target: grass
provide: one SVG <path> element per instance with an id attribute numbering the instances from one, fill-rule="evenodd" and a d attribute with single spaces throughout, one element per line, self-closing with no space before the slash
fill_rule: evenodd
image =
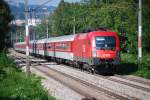
<path id="1" fill-rule="evenodd" d="M 141 64 L 139 66 L 137 62 L 138 62 L 137 59 L 137 55 L 131 54 L 124 53 L 126 54 L 122 54 L 122 57 L 121 66 L 119 66 L 117 73 L 122 74 L 131 74 L 142 77 L 149 79 L 150 79 L 150 54 L 144 54 L 142 60 Z"/>
<path id="2" fill-rule="evenodd" d="M 0 99 L 8 99 L 12 100 L 16 99 L 31 100 L 55 100 L 55 98 L 48 95 L 48 92 L 44 90 L 41 84 L 41 79 L 38 77 L 32 74 L 30 77 L 27 77 L 25 73 L 15 67 L 15 64 L 14 64 L 12 59 L 8 58 L 4 53 L 1 53 L 0 56 Z"/>
<path id="3" fill-rule="evenodd" d="M 134 73 L 135 75 L 149 79 L 150 79 L 150 54 L 147 54 L 143 55 L 143 56 L 141 64 L 137 67 L 139 67 L 137 71 Z"/>

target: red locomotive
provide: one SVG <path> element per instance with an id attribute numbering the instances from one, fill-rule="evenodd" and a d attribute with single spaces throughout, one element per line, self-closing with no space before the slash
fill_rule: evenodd
<path id="1" fill-rule="evenodd" d="M 116 32 L 101 30 L 96 30 L 98 31 L 93 31 L 85 33 L 81 33 L 74 35 L 68 35 L 56 37 L 52 37 L 47 39 L 43 39 L 35 41 L 31 41 L 30 44 L 29 48 L 30 54 L 40 55 L 41 56 L 53 59 L 55 59 L 55 61 L 59 63 L 64 62 L 70 63 L 71 64 L 82 69 L 86 69 L 93 72 L 98 68 L 100 69 L 106 67 L 110 67 L 107 69 L 110 69 L 119 64 L 120 62 L 120 41 L 118 36 Z M 25 52 L 25 42 L 21 43 L 16 43 L 14 46 L 15 50 L 23 52 Z"/>

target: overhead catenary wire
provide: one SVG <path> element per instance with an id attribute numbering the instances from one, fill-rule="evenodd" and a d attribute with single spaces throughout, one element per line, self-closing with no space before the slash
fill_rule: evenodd
<path id="1" fill-rule="evenodd" d="M 26 36 L 26 67 L 27 75 L 29 76 L 31 72 L 30 69 L 30 65 L 29 52 L 29 32 L 28 19 L 28 15 L 29 11 L 28 6 L 28 0 L 25 0 L 25 19 L 26 21 L 25 22 L 26 26 L 25 24 Z M 53 0 L 48 0 L 48 1 L 43 3 L 39 8 L 38 6 L 38 9 L 49 2 Z M 36 8 L 36 10 L 37 10 L 37 9 Z"/>
<path id="2" fill-rule="evenodd" d="M 39 6 L 34 9 L 34 11 L 37 11 L 41 8 L 48 3 L 52 1 L 53 0 L 49 0 L 43 3 Z"/>

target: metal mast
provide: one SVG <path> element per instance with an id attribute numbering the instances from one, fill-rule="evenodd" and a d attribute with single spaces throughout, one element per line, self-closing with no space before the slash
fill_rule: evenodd
<path id="1" fill-rule="evenodd" d="M 142 54 L 142 0 L 139 0 L 139 5 L 138 18 L 138 58 L 139 64 L 141 62 Z"/>
<path id="2" fill-rule="evenodd" d="M 26 24 L 25 22 L 26 26 L 25 24 L 26 36 L 26 69 L 27 75 L 30 75 L 30 70 L 29 61 L 30 63 L 29 58 L 29 35 L 28 22 L 28 0 L 25 0 L 25 16 Z"/>

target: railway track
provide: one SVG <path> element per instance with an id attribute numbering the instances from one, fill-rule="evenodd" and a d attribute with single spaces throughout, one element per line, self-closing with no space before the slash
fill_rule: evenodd
<path id="1" fill-rule="evenodd" d="M 141 79 L 143 78 L 139 79 L 139 77 L 131 76 L 125 76 L 115 75 L 115 77 L 117 77 L 131 81 L 137 82 L 143 84 L 150 86 L 150 79 L 149 81 L 145 79 Z"/>
<path id="2" fill-rule="evenodd" d="M 32 60 L 32 63 L 34 63 L 30 65 L 32 65 L 38 70 L 44 73 L 48 76 L 52 77 L 58 81 L 66 85 L 70 88 L 79 93 L 85 96 L 86 97 L 93 98 L 91 97 L 96 97 L 96 99 L 111 99 L 109 98 L 116 99 L 124 100 L 131 99 L 141 99 L 141 98 L 134 96 L 128 95 L 126 92 L 125 95 L 121 95 L 115 91 L 110 91 L 110 89 L 102 88 L 93 84 L 91 84 L 91 82 L 81 79 L 83 78 L 78 78 L 73 76 L 74 74 L 72 76 L 56 69 L 46 66 L 50 64 L 46 64 L 47 62 L 45 61 L 39 62 Z M 112 77 L 106 77 L 98 75 L 91 75 L 93 76 L 100 77 L 110 81 L 116 82 L 116 83 L 125 85 L 129 87 L 135 88 L 137 90 L 135 91 L 140 90 L 140 92 L 138 91 L 140 94 L 142 90 L 143 92 L 144 90 L 143 95 L 148 95 L 146 94 L 150 93 L 150 89 L 149 86 L 150 86 L 148 82 L 144 82 L 140 80 L 134 79 L 132 81 L 132 78 L 124 77 L 117 75 L 116 75 Z M 70 84 L 65 81 L 67 80 L 71 80 L 73 83 L 73 81 L 77 84 L 81 83 L 79 84 L 81 85 L 74 87 L 76 86 L 68 85 Z M 25 57 L 17 57 L 13 56 L 19 60 L 21 60 L 22 64 L 25 63 Z M 66 80 L 64 81 L 57 77 L 55 76 L 64 76 Z M 103 95 L 104 97 L 98 98 L 98 95 Z M 84 88 L 85 90 L 78 89 L 78 87 L 80 87 Z M 55 73 L 54 75 L 50 74 L 50 69 L 51 71 L 51 73 Z M 42 67 L 37 67 L 37 65 L 44 66 Z M 89 89 L 91 89 L 87 92 L 89 93 L 85 92 Z M 147 98 L 149 95 L 145 98 L 145 99 L 149 100 Z M 37 58 L 33 58 L 31 59 L 35 59 Z M 106 95 L 108 98 L 105 97 Z M 83 86 L 85 86 L 85 87 L 81 87 Z M 86 86 L 87 89 L 85 89 Z M 59 66 L 61 66 L 60 64 Z M 86 72 L 85 74 L 87 74 Z M 143 83 L 143 87 L 142 85 Z M 127 80 L 129 81 L 126 81 Z M 90 91 L 91 90 L 93 91 Z"/>
<path id="3" fill-rule="evenodd" d="M 77 92 L 84 96 L 84 97 L 89 98 L 93 98 L 93 99 L 94 100 L 94 98 L 96 99 L 110 99 L 110 98 L 112 99 L 127 100 L 129 99 L 125 97 L 114 93 L 104 89 L 91 84 L 78 78 L 76 78 L 72 76 L 66 74 L 56 70 L 48 67 L 45 65 L 38 62 L 38 66 L 39 65 L 44 67 L 40 67 L 34 66 L 34 68 L 46 74 L 46 75 L 51 77 L 65 85 Z M 21 60 L 18 62 L 25 63 L 25 58 L 17 57 L 14 58 Z M 69 80 L 74 83 L 74 84 L 68 82 Z M 75 84 L 76 84 L 77 85 L 78 83 L 78 86 L 74 86 Z M 61 78 L 60 80 L 60 75 L 61 77 Z M 64 77 L 62 78 L 62 75 Z M 59 77 L 57 77 L 58 75 Z M 63 79 L 64 79 L 63 81 L 62 79 Z M 102 97 L 99 97 L 100 96 Z"/>
<path id="4" fill-rule="evenodd" d="M 96 85 L 100 87 L 102 87 L 108 90 L 116 93 L 122 95 L 127 96 L 125 97 L 132 99 L 130 98 L 135 98 L 136 96 L 136 99 L 147 99 L 149 100 L 150 96 L 149 92 L 145 91 L 147 90 L 142 90 L 138 88 L 141 87 L 137 85 L 137 88 L 136 86 L 132 87 L 131 86 L 131 85 L 121 83 L 114 81 L 116 80 L 111 80 L 107 79 L 110 77 L 106 77 L 98 75 L 93 75 L 85 73 L 82 72 L 77 70 L 75 72 L 75 69 L 66 68 L 61 66 L 57 66 L 59 67 L 51 67 L 54 68 L 63 72 L 64 73 L 66 73 L 75 77 L 81 78 L 83 80 L 87 81 L 92 84 Z M 67 71 L 68 70 L 70 71 Z M 73 72 L 75 73 L 72 73 Z"/>
<path id="5" fill-rule="evenodd" d="M 149 86 L 144 83 L 145 84 L 137 83 L 137 81 L 135 82 L 136 81 L 133 82 L 132 80 L 124 79 L 122 78 L 125 78 L 120 76 L 120 77 L 113 76 L 115 77 L 109 77 L 108 79 L 113 81 L 118 82 L 122 84 L 124 84 L 138 89 L 145 91 L 150 92 L 150 86 Z"/>
<path id="6" fill-rule="evenodd" d="M 132 78 L 125 76 L 118 75 L 110 76 L 104 76 L 97 74 L 94 75 L 100 77 L 101 77 L 105 79 L 109 79 L 108 80 L 120 83 L 126 85 L 139 89 L 143 90 L 144 91 L 150 92 L 150 82 L 143 81 L 138 79 Z M 65 67 L 71 68 L 73 67 L 66 66 L 65 64 Z M 88 74 L 90 73 L 87 71 L 83 71 Z M 77 70 L 79 69 L 74 69 Z"/>

